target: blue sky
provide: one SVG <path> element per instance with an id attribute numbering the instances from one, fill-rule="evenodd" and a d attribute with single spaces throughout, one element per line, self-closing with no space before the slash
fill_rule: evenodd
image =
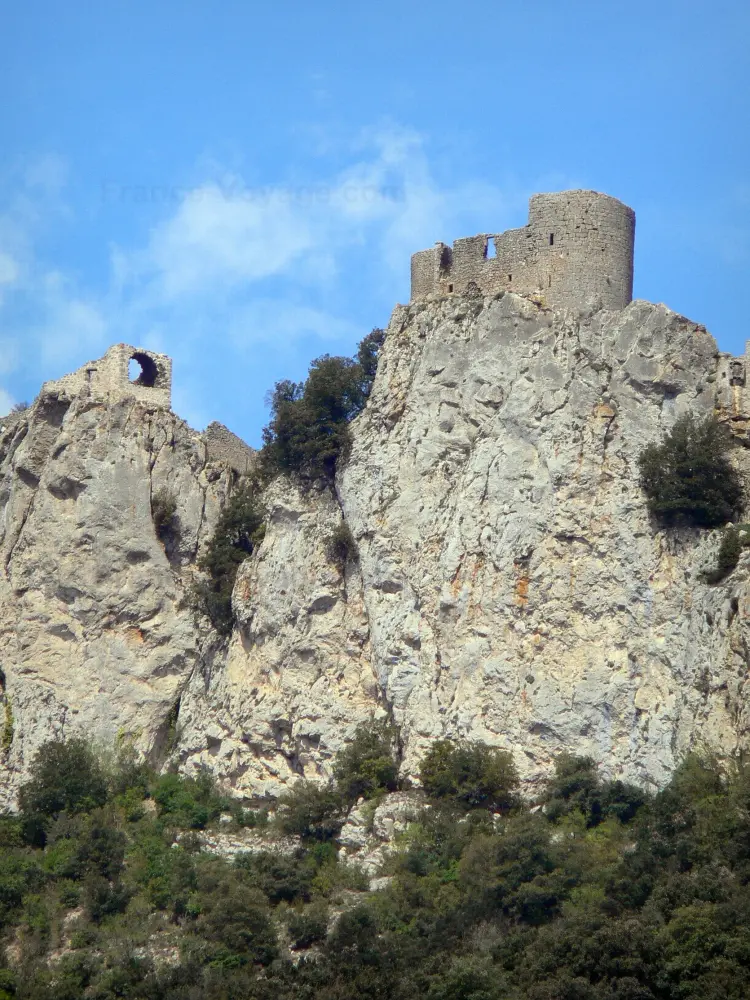
<path id="1" fill-rule="evenodd" d="M 216 418 L 256 445 L 267 416 L 265 394 L 279 378 L 303 378 L 310 360 L 323 353 L 348 354 L 373 326 L 385 326 L 394 303 L 409 299 L 409 254 L 441 240 L 525 224 L 529 194 L 577 186 L 605 191 L 632 205 L 637 215 L 635 296 L 662 302 L 709 327 L 722 349 L 740 353 L 749 333 L 750 203 L 750 3 L 738 2 L 575 0 L 335 2 L 200 0 L 104 0 L 100 3 L 0 0 L 0 78 L 5 96 L 0 113 L 0 410 L 35 395 L 42 381 L 72 370 L 120 340 L 168 352 L 174 359 L 174 409 L 198 429 Z"/>

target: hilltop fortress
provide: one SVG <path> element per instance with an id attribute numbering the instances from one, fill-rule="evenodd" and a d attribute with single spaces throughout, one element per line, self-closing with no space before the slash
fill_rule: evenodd
<path id="1" fill-rule="evenodd" d="M 632 300 L 635 215 L 633 210 L 616 199 L 593 191 L 574 190 L 557 193 L 536 194 L 530 199 L 528 225 L 498 234 L 481 234 L 456 240 L 451 247 L 439 241 L 433 248 L 416 253 L 411 257 L 411 301 L 436 294 L 464 293 L 468 291 L 490 292 L 505 290 L 525 294 L 541 292 L 549 305 L 557 308 L 580 307 L 588 300 L 599 299 L 604 309 L 621 310 Z"/>
<path id="2" fill-rule="evenodd" d="M 43 383 L 42 395 L 53 395 L 64 400 L 80 397 L 96 402 L 111 404 L 120 400 L 135 399 L 154 409 L 171 410 L 172 359 L 163 354 L 121 343 L 109 348 L 101 358 L 88 362 L 74 372 L 66 375 L 57 380 Z M 200 436 L 205 445 L 208 461 L 225 463 L 239 474 L 248 474 L 255 465 L 255 451 L 240 438 L 219 422 L 212 422 Z"/>

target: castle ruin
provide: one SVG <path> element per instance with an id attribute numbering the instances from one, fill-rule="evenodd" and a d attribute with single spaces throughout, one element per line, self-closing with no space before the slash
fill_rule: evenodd
<path id="1" fill-rule="evenodd" d="M 451 247 L 439 241 L 433 248 L 416 253 L 411 258 L 411 301 L 435 294 L 444 295 L 475 291 L 487 293 L 503 290 L 526 294 L 540 292 L 549 306 L 560 308 L 579 308 L 592 299 L 599 299 L 604 309 L 621 310 L 632 300 L 635 212 L 617 199 L 593 191 L 573 190 L 533 195 L 529 203 L 529 221 L 526 226 L 497 234 L 482 234 L 456 240 Z"/>
<path id="2" fill-rule="evenodd" d="M 109 348 L 102 358 L 89 362 L 74 372 L 54 381 L 45 383 L 42 388 L 43 393 L 53 392 L 65 396 L 77 396 L 84 395 L 96 400 L 113 401 L 119 398 L 134 397 L 138 400 L 169 409 L 171 404 L 172 360 L 166 355 L 120 343 Z M 130 362 L 135 362 L 135 378 L 130 377 Z"/>
<path id="3" fill-rule="evenodd" d="M 171 410 L 172 359 L 166 355 L 120 343 L 110 347 L 101 359 L 89 362 L 74 372 L 43 385 L 42 393 L 65 397 L 82 396 L 97 401 L 111 403 L 121 399 L 132 398 L 158 408 Z M 200 436 L 206 447 L 207 461 L 225 464 L 240 475 L 250 474 L 256 463 L 256 451 L 221 424 L 213 421 Z"/>

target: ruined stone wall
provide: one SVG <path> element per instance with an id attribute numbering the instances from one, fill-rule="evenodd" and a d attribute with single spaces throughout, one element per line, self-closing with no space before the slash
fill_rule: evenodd
<path id="1" fill-rule="evenodd" d="M 118 344 L 111 347 L 102 358 L 87 363 L 76 371 L 57 380 L 44 383 L 42 393 L 54 393 L 68 397 L 87 395 L 94 399 L 112 401 L 122 398 L 132 398 L 168 409 L 171 408 L 171 393 L 172 361 L 168 356 L 128 345 Z M 140 365 L 141 373 L 136 380 L 131 381 L 129 375 L 129 362 L 134 359 Z"/>
<path id="2" fill-rule="evenodd" d="M 452 249 L 440 244 L 412 256 L 412 300 L 435 294 L 461 294 L 473 284 L 482 292 L 489 293 L 504 290 L 527 294 L 541 291 L 549 305 L 559 307 L 581 306 L 587 299 L 598 298 L 604 308 L 616 310 L 624 308 L 632 298 L 635 215 L 632 210 L 614 198 L 591 191 L 570 191 L 558 193 L 535 195 L 530 201 L 528 226 L 498 234 L 484 234 L 455 240 Z"/>
<path id="3" fill-rule="evenodd" d="M 223 425 L 217 422 L 212 422 L 206 429 L 202 436 L 207 448 L 207 456 L 209 461 L 224 463 L 241 475 L 249 474 L 254 467 L 256 460 L 256 452 L 241 439 L 230 431 Z"/>

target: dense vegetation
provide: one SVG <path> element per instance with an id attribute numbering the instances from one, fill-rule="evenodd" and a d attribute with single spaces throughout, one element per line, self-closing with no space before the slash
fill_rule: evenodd
<path id="1" fill-rule="evenodd" d="M 350 446 L 349 422 L 362 411 L 370 392 L 377 367 L 378 353 L 384 338 L 383 330 L 375 329 L 360 342 L 356 358 L 323 356 L 313 361 L 306 382 L 296 383 L 286 380 L 277 383 L 270 396 L 271 418 L 263 433 L 264 445 L 260 456 L 261 466 L 268 476 L 284 473 L 295 473 L 307 479 L 334 479 L 338 459 L 346 457 Z"/>
<path id="2" fill-rule="evenodd" d="M 678 419 L 661 444 L 652 444 L 646 447 L 639 458 L 641 484 L 646 494 L 650 513 L 665 525 L 691 524 L 703 527 L 713 527 L 733 520 L 742 508 L 742 485 L 738 474 L 726 456 L 730 447 L 730 434 L 714 416 L 699 422 L 691 413 Z"/>
<path id="3" fill-rule="evenodd" d="M 0 819 L 0 915 L 7 966 L 0 971 L 0 997 L 39 1000 L 134 998 L 169 1000 L 375 1000 L 739 1000 L 746 997 L 750 971 L 750 769 L 738 765 L 725 774 L 711 760 L 688 756 L 664 791 L 652 797 L 624 783 L 601 781 L 591 760 L 563 756 L 539 802 L 530 807 L 519 800 L 510 763 L 485 746 L 441 743 L 426 768 L 437 783 L 420 820 L 411 825 L 389 867 L 394 877 L 387 889 L 370 894 L 361 875 L 337 859 L 336 843 L 310 835 L 290 854 L 273 850 L 274 824 L 263 811 L 249 812 L 218 795 L 210 780 L 153 775 L 126 752 L 106 766 L 81 740 L 44 746 L 21 796 L 21 815 Z M 397 734 L 383 724 L 361 731 L 336 761 L 336 776 L 321 814 L 338 815 L 359 792 L 376 798 L 395 783 Z M 231 832 L 250 824 L 267 836 L 269 848 L 223 860 L 201 848 L 200 831 L 215 824 Z M 486 808 L 501 786 L 506 789 L 500 811 Z"/>

